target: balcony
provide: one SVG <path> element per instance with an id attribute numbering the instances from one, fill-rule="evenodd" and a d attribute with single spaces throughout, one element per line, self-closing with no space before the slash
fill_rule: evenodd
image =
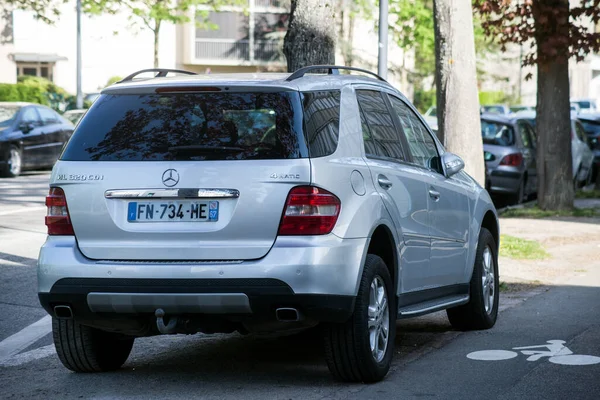
<path id="1" fill-rule="evenodd" d="M 254 41 L 253 45 L 247 40 L 215 39 L 204 39 L 196 38 L 195 43 L 195 50 L 194 54 L 196 62 L 211 65 L 255 65 L 284 66 L 286 61 L 283 52 L 283 40 L 260 40 Z"/>

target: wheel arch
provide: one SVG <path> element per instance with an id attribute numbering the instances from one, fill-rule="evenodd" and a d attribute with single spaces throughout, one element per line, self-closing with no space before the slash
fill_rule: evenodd
<path id="1" fill-rule="evenodd" d="M 493 210 L 489 210 L 484 214 L 481 225 L 481 228 L 486 228 L 492 235 L 494 239 L 496 247 L 496 252 L 499 248 L 499 223 L 495 213 L 491 211 Z"/>
<path id="2" fill-rule="evenodd" d="M 394 286 L 393 289 L 394 293 L 397 293 L 397 289 L 399 282 L 399 257 L 396 238 L 394 234 L 394 228 L 390 227 L 391 223 L 387 221 L 380 221 L 378 224 L 374 225 L 370 233 L 363 256 L 363 264 L 359 278 L 360 280 L 364 266 L 364 261 L 368 254 L 376 255 L 382 258 L 388 269 Z"/>

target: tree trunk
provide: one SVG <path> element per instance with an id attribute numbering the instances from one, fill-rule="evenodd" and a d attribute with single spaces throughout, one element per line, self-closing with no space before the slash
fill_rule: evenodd
<path id="1" fill-rule="evenodd" d="M 154 68 L 159 68 L 159 38 L 160 34 L 161 20 L 155 20 L 155 29 L 153 30 L 154 36 Z"/>
<path id="2" fill-rule="evenodd" d="M 447 150 L 460 156 L 465 161 L 465 170 L 478 182 L 483 186 L 485 181 L 484 162 L 477 84 L 472 10 L 470 1 L 458 0 L 434 0 L 434 21 L 436 44 L 436 83 L 438 127 L 438 136 Z"/>
<path id="3" fill-rule="evenodd" d="M 533 11 L 535 22 L 537 49 L 544 49 L 552 48 L 552 56 L 546 56 L 538 59 L 537 88 L 536 129 L 538 138 L 537 153 L 538 201 L 539 207 L 546 210 L 572 209 L 574 199 L 572 158 L 571 151 L 571 135 L 569 89 L 568 52 L 568 47 L 559 45 L 554 34 L 569 33 L 568 26 L 561 25 L 560 20 L 556 19 L 549 25 L 540 26 L 539 21 L 541 16 L 545 13 L 568 13 L 569 9 L 568 0 L 538 0 L 533 2 Z"/>
<path id="4" fill-rule="evenodd" d="M 333 65 L 335 61 L 335 50 L 336 28 L 334 11 L 332 5 L 334 0 L 292 0 L 289 27 L 284 40 L 284 51 L 287 61 L 288 71 L 292 72 L 300 68 L 312 65 Z"/>

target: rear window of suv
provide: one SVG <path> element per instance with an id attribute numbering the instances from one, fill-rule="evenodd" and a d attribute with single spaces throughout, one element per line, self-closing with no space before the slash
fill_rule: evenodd
<path id="1" fill-rule="evenodd" d="M 481 120 L 481 125 L 482 139 L 484 144 L 496 145 L 501 146 L 511 146 L 515 145 L 515 133 L 513 128 L 509 125 L 493 121 Z"/>
<path id="2" fill-rule="evenodd" d="M 99 98 L 82 120 L 60 158 L 69 161 L 183 161 L 269 159 L 292 159 L 309 157 L 303 131 L 303 108 L 299 92 L 223 93 L 145 94 L 104 95 Z"/>

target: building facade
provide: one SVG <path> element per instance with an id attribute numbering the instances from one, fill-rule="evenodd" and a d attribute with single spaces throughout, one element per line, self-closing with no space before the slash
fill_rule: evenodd
<path id="1" fill-rule="evenodd" d="M 283 42 L 289 23 L 290 0 L 248 0 L 247 6 L 239 7 L 221 7 L 217 13 L 205 7 L 189 11 L 190 23 L 176 25 L 163 22 L 159 39 L 159 67 L 164 68 L 180 68 L 200 73 L 286 71 L 286 62 L 283 53 Z M 31 13 L 22 11 L 5 12 L 0 20 L 0 82 L 15 82 L 19 75 L 44 76 L 73 94 L 76 90 L 76 24 L 75 1 L 69 1 L 61 6 L 61 17 L 53 26 L 35 19 Z M 82 86 L 84 93 L 94 93 L 105 86 L 110 77 L 125 76 L 135 71 L 153 67 L 153 33 L 137 25 L 133 26 L 125 13 L 116 15 L 82 16 Z M 374 20 L 354 20 L 352 34 L 346 39 L 351 42 L 354 55 L 352 65 L 376 71 L 378 42 Z M 410 96 L 410 89 L 401 71 L 412 59 L 391 43 L 388 56 L 390 71 L 388 80 Z M 345 64 L 346 60 L 340 52 L 336 57 L 337 64 Z"/>

